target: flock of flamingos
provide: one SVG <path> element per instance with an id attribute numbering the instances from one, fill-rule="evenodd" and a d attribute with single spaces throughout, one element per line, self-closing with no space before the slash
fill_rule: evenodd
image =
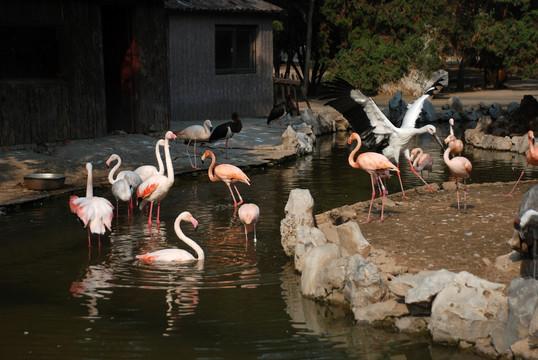
<path id="1" fill-rule="evenodd" d="M 321 99 L 330 99 L 326 104 L 338 110 L 347 119 L 353 131 L 347 143 L 358 142 L 348 157 L 349 166 L 367 171 L 371 177 L 372 195 L 366 222 L 370 222 L 373 203 L 376 193 L 376 185 L 382 200 L 380 222 L 383 221 L 386 190 L 384 180 L 394 172 L 398 174 L 403 198 L 406 198 L 399 171 L 399 158 L 402 152 L 410 165 L 412 171 L 430 190 L 434 191 L 421 175 L 423 170 L 432 171 L 433 158 L 420 148 L 409 150 L 408 144 L 415 135 L 430 133 L 444 150 L 443 160 L 456 180 L 457 207 L 460 212 L 459 178 L 463 181 L 463 210 L 467 210 L 466 193 L 466 182 L 472 170 L 472 163 L 460 154 L 463 149 L 463 142 L 456 138 L 453 131 L 453 119 L 450 120 L 450 133 L 442 144 L 436 133 L 436 128 L 430 124 L 417 128 L 416 123 L 426 99 L 439 91 L 449 81 L 441 77 L 409 106 L 402 120 L 392 122 L 385 116 L 372 99 L 364 95 L 345 80 L 339 78 L 325 84 L 329 93 Z M 174 173 L 169 147 L 169 140 L 185 140 L 187 153 L 192 167 L 196 169 L 196 142 L 226 139 L 226 159 L 229 138 L 243 127 L 236 112 L 232 116 L 233 121 L 220 125 L 212 131 L 211 121 L 206 120 L 203 125 L 192 125 L 179 132 L 168 131 L 163 139 L 158 140 L 155 149 L 159 169 L 151 165 L 144 165 L 132 171 L 121 171 L 114 177 L 115 172 L 121 165 L 121 158 L 114 153 L 107 161 L 107 165 L 117 161 L 108 178 L 112 186 L 112 193 L 117 200 L 128 202 L 128 211 L 132 214 L 134 193 L 140 210 L 150 204 L 148 222 L 152 223 L 153 203 L 157 203 L 157 224 L 160 216 L 160 201 L 164 199 L 174 183 Z M 258 205 L 251 203 L 244 204 L 235 182 L 250 184 L 250 179 L 236 166 L 229 164 L 216 165 L 216 159 L 213 152 L 207 149 L 201 157 L 202 163 L 207 157 L 212 159 L 207 173 L 212 182 L 222 181 L 227 185 L 241 221 L 245 228 L 245 236 L 248 242 L 248 233 L 253 231 L 256 242 L 256 227 L 260 212 Z M 92 166 L 90 162 L 86 165 L 87 177 L 86 197 L 71 196 L 70 207 L 88 229 L 88 246 L 91 246 L 91 233 L 100 235 L 110 229 L 115 207 L 105 198 L 93 196 Z M 174 228 L 177 236 L 196 252 L 197 257 L 183 249 L 168 249 L 137 255 L 138 259 L 145 261 L 184 261 L 204 259 L 204 253 L 201 247 L 183 233 L 180 227 L 180 221 L 188 221 L 196 228 L 199 222 L 186 210 L 175 219 Z M 538 149 L 534 145 L 534 134 L 529 130 L 528 135 L 530 147 L 526 154 L 527 164 L 538 166 Z M 289 101 L 275 106 L 267 122 L 282 118 L 288 114 L 293 103 Z M 188 147 L 194 140 L 194 165 L 190 157 Z M 166 176 L 160 154 L 160 147 L 164 148 L 166 167 Z M 362 145 L 376 151 L 358 153 Z M 507 196 L 511 195 L 525 172 L 526 166 L 515 185 Z M 236 200 L 232 186 L 237 194 Z"/>

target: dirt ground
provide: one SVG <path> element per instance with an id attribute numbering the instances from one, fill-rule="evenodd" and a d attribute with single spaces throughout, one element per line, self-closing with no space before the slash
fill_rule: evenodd
<path id="1" fill-rule="evenodd" d="M 381 205 L 380 198 L 375 200 L 371 223 L 363 223 L 367 217 L 369 201 L 362 202 L 336 209 L 317 215 L 316 219 L 318 224 L 328 221 L 336 225 L 352 220 L 357 221 L 366 240 L 375 248 L 384 250 L 396 260 L 396 265 L 407 267 L 410 272 L 445 269 L 455 272 L 467 271 L 486 280 L 507 284 L 516 277 L 525 276 L 530 261 L 513 262 L 507 256 L 511 251 L 508 241 L 514 232 L 513 222 L 518 212 L 520 202 L 525 192 L 538 181 L 521 182 L 512 197 L 505 197 L 515 183 L 470 184 L 467 195 L 468 212 L 458 212 L 456 205 L 456 195 L 454 183 L 447 182 L 435 187 L 438 191 L 432 193 L 423 187 L 405 192 L 409 198 L 402 201 L 401 194 L 393 194 L 387 197 L 385 208 L 385 220 L 379 224 Z M 464 194 L 460 191 L 461 201 Z M 496 261 L 499 256 L 503 257 Z"/>

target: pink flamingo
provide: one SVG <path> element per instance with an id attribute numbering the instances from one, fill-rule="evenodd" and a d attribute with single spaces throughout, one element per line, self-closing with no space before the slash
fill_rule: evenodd
<path id="1" fill-rule="evenodd" d="M 159 146 L 164 146 L 165 142 L 164 138 L 157 141 L 155 148 L 155 152 L 158 165 L 158 169 L 152 165 L 143 165 L 135 169 L 134 172 L 138 174 L 142 180 L 142 182 L 148 180 L 152 175 L 159 174 L 164 174 L 164 168 Z"/>
<path id="2" fill-rule="evenodd" d="M 466 179 L 468 179 L 472 170 L 472 165 L 470 161 L 466 158 L 462 156 L 456 156 L 451 159 L 450 160 L 449 155 L 456 144 L 452 144 L 450 147 L 445 150 L 443 157 L 445 162 L 452 174 L 455 178 L 456 189 L 457 195 L 457 207 L 459 212 L 460 208 L 459 193 L 458 178 L 463 179 L 464 189 L 464 210 L 467 211 L 466 194 Z"/>
<path id="3" fill-rule="evenodd" d="M 505 196 L 511 197 L 513 196 L 513 192 L 518 184 L 522 178 L 526 169 L 527 169 L 528 165 L 538 166 L 538 146 L 535 145 L 535 139 L 533 131 L 527 131 L 527 135 L 529 143 L 529 150 L 525 154 L 526 159 L 527 163 L 525 167 L 521 173 L 516 183 L 510 192 L 510 193 Z"/>
<path id="4" fill-rule="evenodd" d="M 424 152 L 422 148 L 414 148 L 411 152 L 411 156 L 409 160 L 411 164 L 412 169 L 413 169 L 417 172 L 421 172 L 421 176 L 423 170 L 427 170 L 429 175 L 433 169 L 433 162 L 434 164 L 433 157 L 429 154 Z"/>
<path id="5" fill-rule="evenodd" d="M 257 240 L 256 231 L 256 225 L 259 219 L 259 215 L 260 213 L 259 208 L 256 204 L 250 203 L 246 203 L 241 206 L 238 211 L 239 218 L 244 225 L 246 241 L 248 241 L 248 232 L 253 232 L 254 236 L 254 242 L 258 241 Z"/>
<path id="6" fill-rule="evenodd" d="M 133 209 L 132 195 L 138 188 L 142 182 L 141 177 L 133 171 L 127 170 L 119 172 L 114 180 L 114 174 L 121 165 L 121 160 L 120 156 L 116 154 L 112 154 L 106 162 L 107 167 L 110 167 L 111 162 L 117 161 L 117 164 L 113 167 L 109 173 L 108 178 L 109 183 L 112 184 L 112 192 L 117 201 L 117 207 L 119 212 L 118 200 L 129 202 L 129 210 Z M 127 199 L 127 189 L 129 192 L 129 196 Z M 128 185 L 126 187 L 125 181 Z M 122 181 L 118 183 L 121 179 Z"/>
<path id="7" fill-rule="evenodd" d="M 204 120 L 203 126 L 199 125 L 192 125 L 179 132 L 175 132 L 179 140 L 188 140 L 186 147 L 186 151 L 189 157 L 189 159 L 192 168 L 199 170 L 199 169 L 196 165 L 196 145 L 197 141 L 208 141 L 211 135 L 212 125 L 210 120 Z M 192 140 L 194 143 L 194 165 L 193 165 L 188 148 Z"/>
<path id="8" fill-rule="evenodd" d="M 451 152 L 452 155 L 459 155 L 462 153 L 463 149 L 463 142 L 455 137 L 453 127 L 454 123 L 454 119 L 452 117 L 449 121 L 450 127 L 450 133 L 444 141 L 446 145 L 450 147 L 454 142 L 454 146 Z"/>
<path id="9" fill-rule="evenodd" d="M 360 153 L 355 161 L 354 159 L 361 146 L 361 139 L 358 133 L 352 133 L 347 142 L 350 144 L 355 140 L 358 142 L 355 148 L 350 154 L 348 158 L 349 165 L 355 168 L 362 169 L 370 174 L 372 187 L 372 195 L 368 215 L 366 222 L 370 222 L 370 218 L 374 199 L 376 194 L 375 189 L 375 182 L 382 188 L 382 200 L 381 217 L 379 222 L 382 222 L 384 218 L 384 204 L 386 193 L 386 189 L 381 178 L 381 175 L 386 176 L 388 171 L 395 171 L 399 173 L 398 168 L 387 159 L 384 155 L 373 152 Z"/>
<path id="10" fill-rule="evenodd" d="M 228 187 L 232 196 L 234 203 L 235 208 L 243 203 L 242 198 L 237 188 L 234 183 L 239 181 L 250 185 L 250 179 L 246 176 L 242 170 L 237 167 L 233 165 L 227 164 L 221 164 L 215 167 L 216 159 L 214 153 L 209 150 L 206 150 L 201 159 L 203 163 L 206 157 L 212 157 L 212 161 L 210 166 L 208 170 L 208 176 L 212 182 L 223 181 Z M 233 184 L 239 198 L 239 202 L 237 202 L 231 187 L 231 184 Z"/>
<path id="11" fill-rule="evenodd" d="M 105 233 L 106 229 L 111 230 L 111 225 L 114 207 L 107 199 L 101 197 L 93 196 L 93 185 L 92 166 L 91 162 L 86 164 L 87 180 L 86 197 L 71 196 L 69 202 L 71 211 L 76 214 L 88 230 L 88 247 L 91 247 L 91 242 L 90 233 L 98 234 L 99 243 L 98 243 L 101 248 L 100 235 Z"/>
<path id="12" fill-rule="evenodd" d="M 168 131 L 165 135 L 164 145 L 165 157 L 167 172 L 167 176 L 160 174 L 155 174 L 141 184 L 137 191 L 137 196 L 139 200 L 142 199 L 138 205 L 141 211 L 148 202 L 151 204 L 148 219 L 148 223 L 151 228 L 152 220 L 151 222 L 153 205 L 155 201 L 158 202 L 157 217 L 157 224 L 160 224 L 160 201 L 166 197 L 174 182 L 174 172 L 169 147 L 169 141 L 177 138 L 176 136 L 172 131 Z"/>
<path id="13" fill-rule="evenodd" d="M 190 212 L 186 211 L 179 214 L 175 221 L 174 228 L 177 236 L 188 245 L 197 253 L 197 258 L 187 251 L 182 249 L 165 249 L 136 256 L 138 259 L 149 262 L 180 262 L 196 260 L 204 260 L 205 257 L 203 249 L 193 240 L 186 236 L 182 231 L 180 227 L 180 221 L 190 221 L 196 230 L 198 225 L 197 221 Z"/>

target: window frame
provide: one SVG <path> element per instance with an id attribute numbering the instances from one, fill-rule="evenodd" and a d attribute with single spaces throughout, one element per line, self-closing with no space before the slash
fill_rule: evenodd
<path id="1" fill-rule="evenodd" d="M 251 74 L 256 73 L 256 42 L 258 31 L 258 25 L 242 25 L 220 24 L 215 24 L 215 70 L 217 75 L 240 74 Z M 217 58 L 219 55 L 222 56 L 222 49 L 219 50 L 219 44 L 217 44 L 219 37 L 219 32 L 223 33 L 227 32 L 231 32 L 231 39 L 229 39 L 231 43 L 231 58 L 226 60 L 231 61 L 231 66 L 227 67 L 219 67 L 219 62 Z M 247 52 L 249 54 L 248 65 L 247 67 L 241 66 L 240 62 L 245 59 L 238 59 L 237 54 L 243 51 L 238 51 L 238 47 L 242 46 L 238 37 L 239 32 L 248 34 L 249 48 Z"/>

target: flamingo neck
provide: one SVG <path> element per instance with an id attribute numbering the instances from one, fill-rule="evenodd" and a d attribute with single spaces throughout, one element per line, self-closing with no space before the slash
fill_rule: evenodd
<path id="1" fill-rule="evenodd" d="M 186 236 L 182 231 L 180 227 L 180 222 L 185 219 L 181 217 L 175 220 L 174 227 L 176 233 L 179 238 L 183 241 L 195 251 L 197 255 L 197 260 L 202 260 L 206 257 L 205 256 L 203 249 L 193 240 Z"/>
<path id="2" fill-rule="evenodd" d="M 219 180 L 214 174 L 214 169 L 216 161 L 214 154 L 211 154 L 212 161 L 209 167 L 208 171 L 208 175 L 211 181 L 214 182 L 218 181 Z"/>
<path id="3" fill-rule="evenodd" d="M 93 197 L 93 179 L 92 170 L 90 169 L 87 173 L 87 184 L 86 193 L 86 197 Z"/>
<path id="4" fill-rule="evenodd" d="M 452 149 L 453 149 L 454 145 L 453 143 L 452 145 L 447 148 L 444 153 L 443 156 L 444 161 L 448 164 L 451 160 L 449 157 L 449 154 Z"/>
<path id="5" fill-rule="evenodd" d="M 166 164 L 167 170 L 167 179 L 168 177 L 167 183 L 173 184 L 174 180 L 174 172 L 171 158 L 170 153 L 169 144 L 169 140 L 167 139 L 166 138 L 164 147 Z"/>
<path id="6" fill-rule="evenodd" d="M 116 159 L 117 161 L 116 165 L 113 167 L 109 173 L 108 178 L 108 180 L 110 184 L 114 184 L 117 180 L 118 179 L 114 179 L 114 175 L 117 170 L 121 165 L 121 158 L 117 157 Z"/>
<path id="7" fill-rule="evenodd" d="M 355 160 L 355 156 L 359 150 L 361 146 L 361 142 L 360 139 L 356 138 L 352 139 L 355 140 L 357 140 L 357 144 L 353 151 L 352 150 L 348 158 L 348 162 L 350 166 L 355 168 L 359 168 L 359 166 Z"/>
<path id="8" fill-rule="evenodd" d="M 160 174 L 164 174 L 164 168 L 162 159 L 160 151 L 160 146 L 158 141 L 155 148 L 156 159 L 158 164 L 158 173 Z"/>
<path id="9" fill-rule="evenodd" d="M 419 150 L 418 150 L 413 161 L 413 167 L 418 167 L 418 163 L 419 159 L 422 155 L 423 154 L 423 150 L 421 149 Z"/>

